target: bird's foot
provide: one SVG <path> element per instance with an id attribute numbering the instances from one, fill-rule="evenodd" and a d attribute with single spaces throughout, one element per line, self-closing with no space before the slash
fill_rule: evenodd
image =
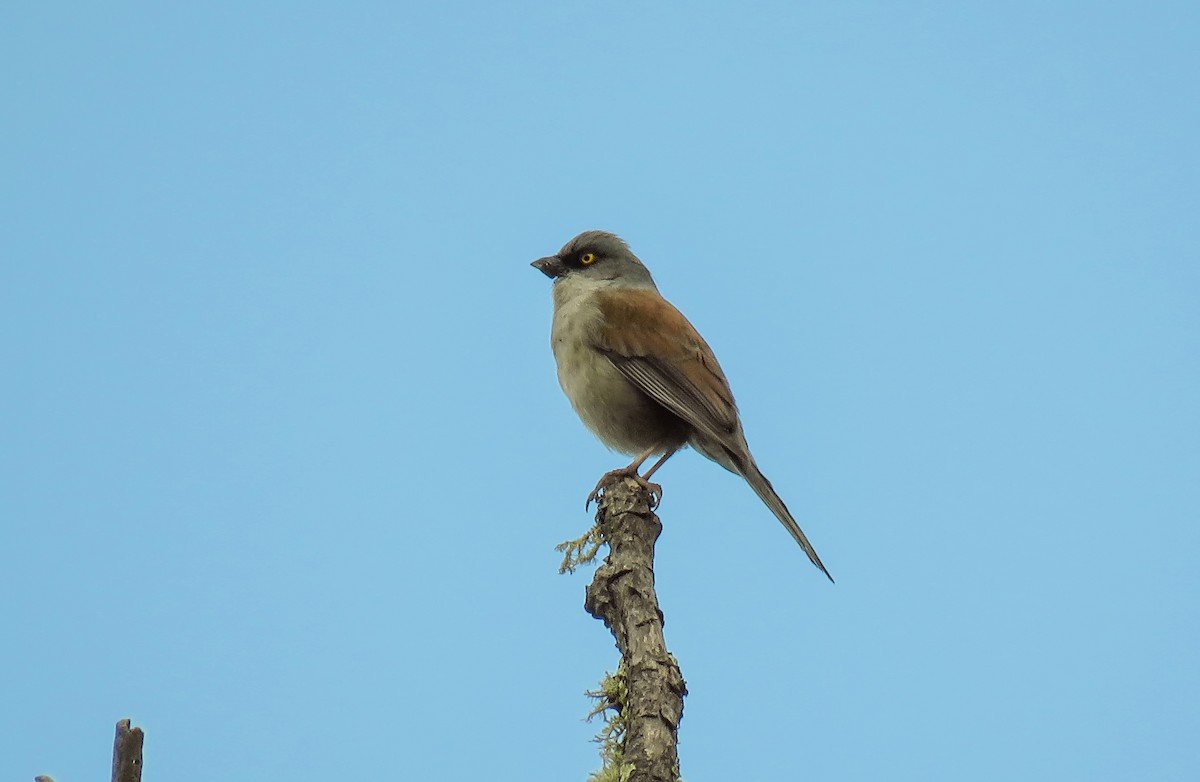
<path id="1" fill-rule="evenodd" d="M 654 483 L 641 476 L 635 467 L 625 467 L 605 473 L 588 496 L 585 503 L 585 511 L 593 501 L 599 503 L 604 490 L 607 485 L 623 478 L 631 478 L 650 494 L 650 509 L 657 508 L 662 496 L 662 488 L 660 484 Z"/>

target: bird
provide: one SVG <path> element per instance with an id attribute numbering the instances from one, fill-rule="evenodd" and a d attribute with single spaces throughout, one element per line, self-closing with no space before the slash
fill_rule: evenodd
<path id="1" fill-rule="evenodd" d="M 534 260 L 531 265 L 553 280 L 553 310 L 551 342 L 559 383 L 583 424 L 609 448 L 636 457 L 628 466 L 606 473 L 587 500 L 595 499 L 607 480 L 628 476 L 658 495 L 662 488 L 648 480 L 676 451 L 688 446 L 745 480 L 827 578 L 834 581 L 809 540 L 751 455 L 730 385 L 710 346 L 681 312 L 661 295 L 649 270 L 618 234 L 590 229 L 572 238 L 555 254 Z M 643 474 L 639 474 L 643 464 L 653 455 L 661 457 Z"/>

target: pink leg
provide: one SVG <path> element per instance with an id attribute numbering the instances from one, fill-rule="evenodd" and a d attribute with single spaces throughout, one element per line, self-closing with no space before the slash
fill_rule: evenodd
<path id="1" fill-rule="evenodd" d="M 666 452 L 642 477 L 643 480 L 648 480 L 678 449 L 673 449 Z"/>
<path id="2" fill-rule="evenodd" d="M 603 486 L 616 479 L 627 477 L 632 478 L 649 491 L 652 499 L 652 507 L 657 505 L 658 501 L 661 497 L 661 486 L 646 480 L 678 449 L 672 449 L 666 452 L 651 468 L 644 476 L 639 475 L 640 466 L 653 454 L 660 449 L 661 445 L 655 444 L 637 457 L 631 464 L 626 467 L 611 471 L 605 474 L 596 485 L 585 501 L 585 509 L 589 507 L 592 501 L 598 501 Z"/>

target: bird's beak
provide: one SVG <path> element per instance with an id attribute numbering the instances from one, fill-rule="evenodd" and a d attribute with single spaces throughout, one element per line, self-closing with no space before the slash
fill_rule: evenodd
<path id="1" fill-rule="evenodd" d="M 548 256 L 539 259 L 531 263 L 532 266 L 547 276 L 553 279 L 562 275 L 567 270 L 559 256 Z"/>

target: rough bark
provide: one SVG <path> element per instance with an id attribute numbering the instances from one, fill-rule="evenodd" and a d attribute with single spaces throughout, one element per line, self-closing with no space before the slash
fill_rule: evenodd
<path id="1" fill-rule="evenodd" d="M 625 723 L 624 761 L 635 766 L 628 782 L 676 782 L 679 778 L 677 736 L 687 688 L 677 662 L 667 649 L 663 632 L 663 618 L 654 587 L 654 547 L 663 526 L 652 510 L 652 494 L 632 479 L 621 478 L 606 485 L 599 503 L 597 522 L 610 551 L 587 590 L 585 608 L 590 614 L 604 622 L 613 635 L 623 660 L 628 692 L 627 702 L 620 706 Z"/>
<path id="2" fill-rule="evenodd" d="M 112 775 L 112 782 L 140 782 L 143 762 L 142 753 L 144 734 L 140 728 L 131 728 L 131 720 L 123 719 L 117 723 L 113 754 Z"/>

